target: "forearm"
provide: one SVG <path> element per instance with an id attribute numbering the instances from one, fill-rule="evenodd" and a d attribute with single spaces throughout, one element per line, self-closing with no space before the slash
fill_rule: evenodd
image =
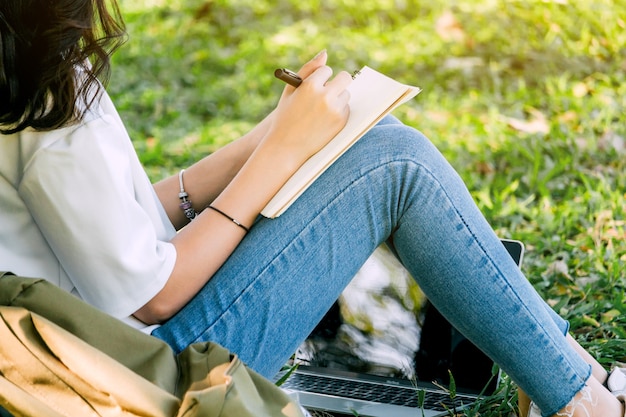
<path id="1" fill-rule="evenodd" d="M 246 135 L 222 148 L 187 168 L 183 176 L 185 192 L 187 192 L 195 210 L 199 213 L 218 196 L 234 178 L 256 148 L 262 138 L 266 134 L 271 121 L 271 114 Z M 185 217 L 183 211 L 179 208 L 180 200 L 178 196 L 180 191 L 179 177 L 178 173 L 155 184 L 154 188 L 170 219 L 177 230 L 186 225 L 189 221 Z"/>
<path id="2" fill-rule="evenodd" d="M 167 320 L 188 302 L 206 283 L 228 258 L 246 234 L 246 230 L 227 219 L 221 214 L 213 210 L 204 210 L 172 239 L 177 255 L 176 263 L 169 279 L 162 290 L 149 302 L 135 313 L 136 317 L 146 323 L 158 323 Z M 250 228 L 261 210 L 278 190 L 303 162 L 304 158 L 292 158 L 290 153 L 283 152 L 271 145 L 273 137 L 266 142 L 258 146 L 228 185 L 211 204 L 236 219 L 246 228 Z M 279 135 L 279 131 L 272 134 Z"/>

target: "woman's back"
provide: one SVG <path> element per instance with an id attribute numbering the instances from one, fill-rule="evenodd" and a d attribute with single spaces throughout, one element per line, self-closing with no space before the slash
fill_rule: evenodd
<path id="1" fill-rule="evenodd" d="M 169 241 L 175 232 L 154 192 L 115 109 L 105 93 L 80 122 L 57 130 L 43 132 L 27 129 L 19 133 L 0 136 L 0 225 L 0 269 L 12 271 L 21 275 L 45 278 L 117 317 L 126 317 L 133 313 L 124 296 L 137 296 L 124 283 L 141 282 L 144 275 L 146 281 L 157 283 L 167 278 L 155 279 L 155 271 L 162 270 L 167 274 L 176 257 Z"/>

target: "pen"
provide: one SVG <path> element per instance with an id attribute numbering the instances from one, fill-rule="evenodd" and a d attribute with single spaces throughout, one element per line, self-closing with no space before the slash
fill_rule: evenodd
<path id="1" fill-rule="evenodd" d="M 284 68 L 280 69 L 276 69 L 274 73 L 275 77 L 279 79 L 296 88 L 302 83 L 302 78 L 292 71 Z"/>

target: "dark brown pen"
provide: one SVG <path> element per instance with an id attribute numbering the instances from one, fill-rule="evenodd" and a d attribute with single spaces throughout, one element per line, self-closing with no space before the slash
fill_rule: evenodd
<path id="1" fill-rule="evenodd" d="M 296 88 L 302 83 L 302 78 L 292 71 L 284 68 L 276 69 L 274 73 L 275 77 L 279 79 Z"/>

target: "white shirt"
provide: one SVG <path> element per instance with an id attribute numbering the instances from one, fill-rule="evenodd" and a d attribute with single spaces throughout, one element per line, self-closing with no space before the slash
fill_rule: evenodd
<path id="1" fill-rule="evenodd" d="M 94 105 L 81 124 L 47 132 L 24 131 L 13 135 L 0 135 L 0 270 L 7 270 L 19 275 L 43 278 L 76 295 L 95 307 L 136 327 L 146 327 L 130 316 L 158 293 L 162 289 L 170 275 L 176 259 L 176 252 L 170 240 L 176 233 L 139 161 L 128 135 L 109 97 L 104 92 L 98 106 Z"/>

